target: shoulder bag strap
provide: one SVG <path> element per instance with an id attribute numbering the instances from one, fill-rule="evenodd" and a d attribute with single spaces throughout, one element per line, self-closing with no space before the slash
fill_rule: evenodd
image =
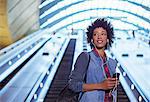
<path id="1" fill-rule="evenodd" d="M 88 51 L 87 53 L 88 61 L 85 72 L 84 81 L 86 83 L 87 71 L 89 66 L 90 60 L 90 55 Z"/>
<path id="2" fill-rule="evenodd" d="M 91 57 L 89 53 L 87 51 L 86 55 L 87 53 L 88 61 L 85 72 L 84 81 L 86 83 L 87 72 L 89 65 Z M 82 92 L 79 98 L 79 101 L 82 97 L 84 92 Z"/>

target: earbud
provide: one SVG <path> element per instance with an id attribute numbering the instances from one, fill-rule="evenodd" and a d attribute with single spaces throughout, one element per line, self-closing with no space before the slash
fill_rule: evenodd
<path id="1" fill-rule="evenodd" d="M 91 40 L 91 44 L 96 48 L 96 47 L 94 43 L 92 38 Z"/>
<path id="2" fill-rule="evenodd" d="M 107 39 L 107 44 L 109 41 L 109 39 Z"/>

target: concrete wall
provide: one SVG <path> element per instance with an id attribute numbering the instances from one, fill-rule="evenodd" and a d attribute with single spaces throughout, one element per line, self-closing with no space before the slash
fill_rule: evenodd
<path id="1" fill-rule="evenodd" d="M 7 14 L 8 31 L 9 32 L 10 30 L 11 41 L 13 42 L 9 42 L 9 44 L 8 43 L 3 45 L 1 43 L 1 46 L 5 46 L 11 44 L 11 43 L 16 41 L 29 34 L 35 31 L 39 30 L 39 9 L 38 7 L 41 1 L 42 0 L 0 0 L 1 1 L 7 1 L 6 5 L 3 6 L 8 10 L 6 10 Z"/>
<path id="2" fill-rule="evenodd" d="M 39 9 L 38 7 L 40 3 L 40 0 L 8 0 L 7 6 L 8 14 L 8 21 L 10 30 L 13 36 L 12 37 L 13 41 L 17 40 L 18 39 L 23 36 L 27 36 L 26 35 L 39 29 Z"/>
<path id="3" fill-rule="evenodd" d="M 7 14 L 7 8 L 6 4 L 7 6 L 7 1 L 5 0 L 0 0 L 0 48 L 1 48 L 10 44 L 11 43 L 12 43 L 11 37 L 12 39 L 11 34 L 8 27 L 8 22 L 7 17 L 8 19 Z"/>

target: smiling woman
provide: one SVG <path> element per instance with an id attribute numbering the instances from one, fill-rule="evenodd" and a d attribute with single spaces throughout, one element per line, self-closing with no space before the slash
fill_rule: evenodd
<path id="1" fill-rule="evenodd" d="M 85 57 L 84 53 L 81 53 L 79 57 L 78 57 L 74 66 L 74 69 L 70 77 L 69 83 L 69 87 L 72 91 L 77 92 L 81 92 L 80 98 L 79 102 L 116 102 L 116 87 L 118 83 L 118 82 L 117 78 L 113 78 L 113 74 L 116 73 L 115 70 L 117 63 L 114 59 L 108 57 L 105 52 L 105 49 L 108 49 L 107 45 L 111 45 L 113 41 L 113 35 L 114 37 L 113 28 L 110 23 L 110 22 L 107 21 L 107 19 L 101 18 L 96 20 L 87 28 L 87 32 L 86 33 L 88 38 L 88 42 L 91 43 L 92 43 L 92 51 L 89 52 L 90 58 L 89 65 L 87 69 L 86 74 L 83 73 L 85 68 L 84 63 L 87 62 L 88 62 L 86 57 Z M 83 80 L 84 76 L 86 81 L 83 81 L 84 79 Z"/>

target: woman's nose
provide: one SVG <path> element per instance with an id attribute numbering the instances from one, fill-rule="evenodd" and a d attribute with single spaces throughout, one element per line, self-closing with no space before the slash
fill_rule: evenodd
<path id="1" fill-rule="evenodd" d="M 101 35 L 96 36 L 99 38 L 97 39 L 101 39 Z"/>

